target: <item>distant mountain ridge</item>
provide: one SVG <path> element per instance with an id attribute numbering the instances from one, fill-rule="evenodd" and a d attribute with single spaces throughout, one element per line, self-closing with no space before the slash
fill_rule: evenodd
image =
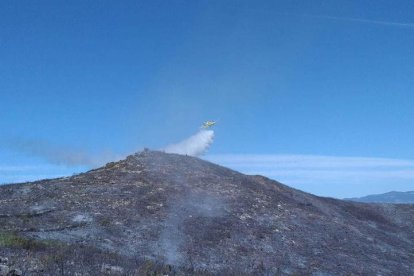
<path id="1" fill-rule="evenodd" d="M 405 204 L 414 204 L 414 191 L 400 192 L 396 191 L 392 191 L 387 193 L 370 195 L 362 197 L 356 198 L 348 198 L 344 200 L 349 200 L 353 201 L 371 203 L 384 203 Z"/>

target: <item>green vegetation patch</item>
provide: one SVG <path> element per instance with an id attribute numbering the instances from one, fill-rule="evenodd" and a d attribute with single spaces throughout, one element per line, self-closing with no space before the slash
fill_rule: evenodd
<path id="1" fill-rule="evenodd" d="M 28 250 L 43 250 L 52 247 L 59 247 L 61 246 L 59 242 L 54 241 L 50 240 L 44 241 L 38 241 L 34 239 L 20 236 L 15 233 L 9 232 L 0 232 L 0 246 L 11 248 L 20 248 Z"/>

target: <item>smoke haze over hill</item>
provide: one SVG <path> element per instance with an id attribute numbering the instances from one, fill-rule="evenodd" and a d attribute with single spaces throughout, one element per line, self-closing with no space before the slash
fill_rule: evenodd
<path id="1" fill-rule="evenodd" d="M 19 152 L 29 156 L 39 157 L 47 161 L 48 163 L 56 165 L 73 166 L 78 166 L 97 167 L 111 161 L 116 161 L 122 159 L 125 155 L 116 154 L 108 150 L 96 153 L 92 153 L 86 150 L 67 146 L 59 146 L 44 140 L 16 138 L 7 142 L 9 148 L 17 152 Z"/>

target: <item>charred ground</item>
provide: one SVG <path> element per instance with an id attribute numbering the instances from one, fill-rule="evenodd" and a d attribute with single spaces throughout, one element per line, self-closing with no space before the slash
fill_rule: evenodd
<path id="1" fill-rule="evenodd" d="M 76 272 L 89 275 L 108 274 L 138 275 L 151 273 L 178 274 L 311 274 L 317 275 L 334 274 L 396 274 L 408 275 L 414 273 L 414 205 L 366 204 L 319 197 L 299 191 L 261 176 L 248 176 L 197 158 L 145 150 L 128 158 L 76 176 L 28 183 L 0 186 L 0 259 L 5 269 L 17 268 L 27 274 L 71 275 Z"/>

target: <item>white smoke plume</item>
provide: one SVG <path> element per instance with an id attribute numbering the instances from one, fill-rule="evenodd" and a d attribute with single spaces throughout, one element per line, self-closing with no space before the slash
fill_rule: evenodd
<path id="1" fill-rule="evenodd" d="M 193 156 L 199 156 L 206 152 L 209 146 L 213 143 L 214 137 L 214 130 L 206 130 L 202 129 L 192 136 L 176 144 L 170 145 L 164 148 L 164 151 L 168 153 L 174 153 Z"/>

